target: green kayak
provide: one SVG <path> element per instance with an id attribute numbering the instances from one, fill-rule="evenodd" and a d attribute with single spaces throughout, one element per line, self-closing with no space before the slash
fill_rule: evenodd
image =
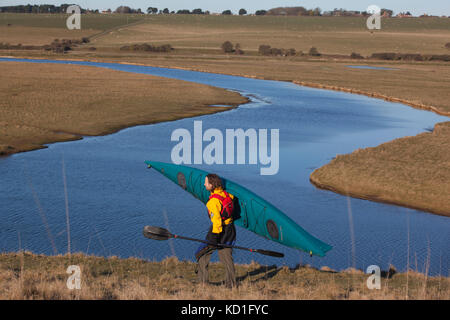
<path id="1" fill-rule="evenodd" d="M 236 215 L 234 219 L 236 225 L 249 230 L 261 236 L 289 247 L 305 251 L 310 254 L 323 257 L 332 247 L 309 234 L 295 222 L 274 206 L 265 200 L 244 187 L 222 177 L 225 189 L 237 198 L 236 207 Z M 198 199 L 206 204 L 211 193 L 204 188 L 204 181 L 208 172 L 202 170 L 181 165 L 151 161 L 146 161 L 148 168 L 152 168 L 158 171 Z"/>

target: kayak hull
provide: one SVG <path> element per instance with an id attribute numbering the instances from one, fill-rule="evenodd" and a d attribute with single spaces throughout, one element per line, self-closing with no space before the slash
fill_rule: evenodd
<path id="1" fill-rule="evenodd" d="M 228 179 L 222 178 L 225 189 L 237 198 L 234 220 L 235 225 L 242 227 L 263 237 L 289 247 L 301 250 L 310 254 L 323 257 L 332 247 L 311 235 L 280 210 L 262 198 L 246 188 Z M 210 193 L 204 186 L 205 178 L 208 172 L 198 169 L 185 166 L 168 163 L 152 161 L 146 161 L 147 166 L 154 169 L 175 183 L 201 201 L 206 204 L 209 199 Z"/>

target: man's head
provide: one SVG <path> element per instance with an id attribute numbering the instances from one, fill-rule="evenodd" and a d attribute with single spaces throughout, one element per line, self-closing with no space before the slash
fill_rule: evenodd
<path id="1" fill-rule="evenodd" d="M 220 177 L 218 175 L 214 174 L 208 174 L 205 178 L 205 182 L 204 184 L 205 188 L 209 191 L 213 191 L 217 188 L 223 188 L 222 181 Z"/>

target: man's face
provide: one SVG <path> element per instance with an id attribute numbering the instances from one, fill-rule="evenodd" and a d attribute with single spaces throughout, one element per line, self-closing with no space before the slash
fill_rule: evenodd
<path id="1" fill-rule="evenodd" d="M 212 191 L 212 186 L 213 188 L 212 184 L 210 184 L 207 177 L 205 177 L 205 181 L 204 185 L 206 189 L 206 190 L 211 191 Z"/>

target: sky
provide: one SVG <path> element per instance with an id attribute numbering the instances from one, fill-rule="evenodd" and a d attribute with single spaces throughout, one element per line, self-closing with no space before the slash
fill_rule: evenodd
<path id="1" fill-rule="evenodd" d="M 296 0 L 229 0 L 225 1 L 211 0 L 193 0 L 189 1 L 181 0 L 118 0 L 72 0 L 75 3 L 84 8 L 105 10 L 109 8 L 114 9 L 121 5 L 125 5 L 136 9 L 140 8 L 144 11 L 149 7 L 156 7 L 160 9 L 168 8 L 175 11 L 182 9 L 191 9 L 199 8 L 213 12 L 220 12 L 229 9 L 236 13 L 242 8 L 245 8 L 249 13 L 253 13 L 257 10 L 266 9 L 283 6 L 302 6 L 308 9 L 318 7 L 325 11 L 332 10 L 335 8 L 343 8 L 349 10 L 365 11 L 369 5 L 376 5 L 381 8 L 387 8 L 392 10 L 396 13 L 409 11 L 414 15 L 420 15 L 425 13 L 439 16 L 443 15 L 450 16 L 450 0 L 368 0 L 343 0 L 339 1 L 333 0 L 308 0 L 304 1 Z M 64 0 L 56 1 L 49 0 L 39 1 L 28 0 L 23 1 L 11 0 L 0 0 L 0 6 L 4 6 L 26 4 L 52 4 L 59 5 L 62 3 L 72 3 L 71 0 Z"/>

